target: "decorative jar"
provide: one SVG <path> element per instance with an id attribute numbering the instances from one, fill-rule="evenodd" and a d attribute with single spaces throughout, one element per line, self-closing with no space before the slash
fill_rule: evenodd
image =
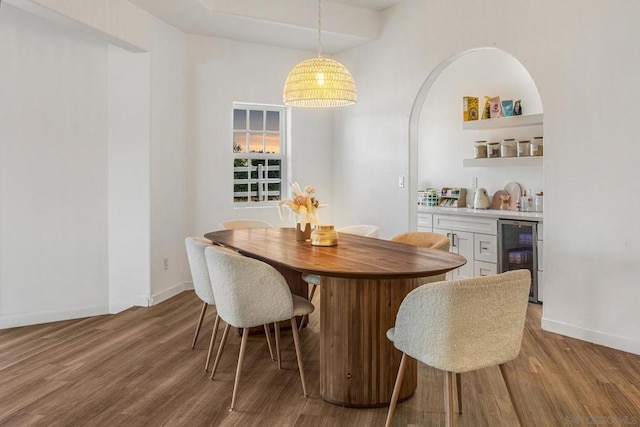
<path id="1" fill-rule="evenodd" d="M 318 225 L 311 233 L 311 244 L 314 246 L 336 246 L 338 243 L 338 234 L 335 229 L 333 225 Z"/>

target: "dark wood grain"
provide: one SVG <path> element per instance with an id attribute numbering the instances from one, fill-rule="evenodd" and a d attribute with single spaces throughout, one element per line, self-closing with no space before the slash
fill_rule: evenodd
<path id="1" fill-rule="evenodd" d="M 302 272 L 320 275 L 323 289 L 321 309 L 320 364 L 321 395 L 327 402 L 352 407 L 375 407 L 387 405 L 391 399 L 396 373 L 402 355 L 386 337 L 386 331 L 393 326 L 401 302 L 410 291 L 425 282 L 424 278 L 444 273 L 465 264 L 466 258 L 444 251 L 348 234 L 340 234 L 338 247 L 316 247 L 307 242 L 296 241 L 294 229 L 280 228 L 258 229 L 227 230 L 209 233 L 204 236 L 214 242 L 234 249 L 245 255 L 271 264 L 294 282 L 289 285 L 293 289 L 299 289 L 299 283 L 295 282 Z M 400 399 L 406 399 L 414 392 L 416 385 L 416 361 L 408 361 Z"/>
<path id="2" fill-rule="evenodd" d="M 444 273 L 466 264 L 466 259 L 458 255 L 443 251 L 344 233 L 339 235 L 339 242 L 337 246 L 329 247 L 316 247 L 307 242 L 296 242 L 294 228 L 268 228 L 266 229 L 251 229 L 225 230 L 208 233 L 204 236 L 216 243 L 235 249 L 248 256 L 265 261 L 273 265 L 283 265 L 297 271 L 335 277 L 356 278 L 398 278 L 425 277 Z"/>

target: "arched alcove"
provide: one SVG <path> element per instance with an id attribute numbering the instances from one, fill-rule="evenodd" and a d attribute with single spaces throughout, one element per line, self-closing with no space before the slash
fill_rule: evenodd
<path id="1" fill-rule="evenodd" d="M 514 180 L 535 191 L 542 190 L 543 177 L 541 164 L 535 167 L 508 166 L 463 168 L 463 159 L 473 157 L 473 141 L 486 139 L 496 141 L 509 137 L 518 139 L 531 137 L 533 133 L 542 135 L 542 124 L 536 127 L 496 129 L 490 131 L 462 130 L 462 96 L 479 96 L 481 110 L 484 103 L 484 96 L 500 96 L 504 99 L 522 100 L 523 114 L 543 113 L 542 103 L 535 83 L 526 69 L 517 59 L 508 53 L 494 47 L 482 47 L 464 51 L 450 57 L 438 65 L 429 75 L 421 87 L 414 102 L 409 121 L 409 221 L 410 229 L 416 229 L 416 215 L 415 196 L 417 191 L 429 187 L 439 188 L 446 186 L 471 187 L 471 178 L 478 178 L 479 186 L 486 187 L 491 193 L 501 188 L 508 182 Z"/>

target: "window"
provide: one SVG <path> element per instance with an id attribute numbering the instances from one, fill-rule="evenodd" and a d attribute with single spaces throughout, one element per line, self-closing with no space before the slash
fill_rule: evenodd
<path id="1" fill-rule="evenodd" d="M 234 103 L 233 116 L 233 197 L 235 205 L 269 205 L 281 200 L 286 160 L 285 155 L 285 123 L 286 107 L 255 105 Z"/>

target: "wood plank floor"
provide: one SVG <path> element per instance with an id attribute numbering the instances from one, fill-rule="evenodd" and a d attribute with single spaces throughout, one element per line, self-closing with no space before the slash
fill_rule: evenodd
<path id="1" fill-rule="evenodd" d="M 196 349 L 190 350 L 192 335 L 201 304 L 193 292 L 185 292 L 152 308 L 133 308 L 119 314 L 4 330 L 0 330 L 0 426 L 7 426 L 107 426 L 121 425 L 132 426 L 370 426 L 383 425 L 387 409 L 349 409 L 326 403 L 319 397 L 319 315 L 312 314 L 310 325 L 301 332 L 309 398 L 303 398 L 290 331 L 283 331 L 283 371 L 270 359 L 263 335 L 250 336 L 238 397 L 236 413 L 228 413 L 240 340 L 237 334 L 231 334 L 215 382 L 203 369 L 214 314 L 208 311 Z M 630 354 L 541 331 L 540 327 L 541 307 L 530 304 L 521 355 L 507 366 L 529 426 L 608 425 L 640 425 L 640 356 Z M 516 426 L 517 421 L 497 367 L 462 375 L 464 414 L 455 416 L 456 426 Z M 413 397 L 398 406 L 394 420 L 396 426 L 444 426 L 443 373 L 419 364 L 418 390 Z"/>

